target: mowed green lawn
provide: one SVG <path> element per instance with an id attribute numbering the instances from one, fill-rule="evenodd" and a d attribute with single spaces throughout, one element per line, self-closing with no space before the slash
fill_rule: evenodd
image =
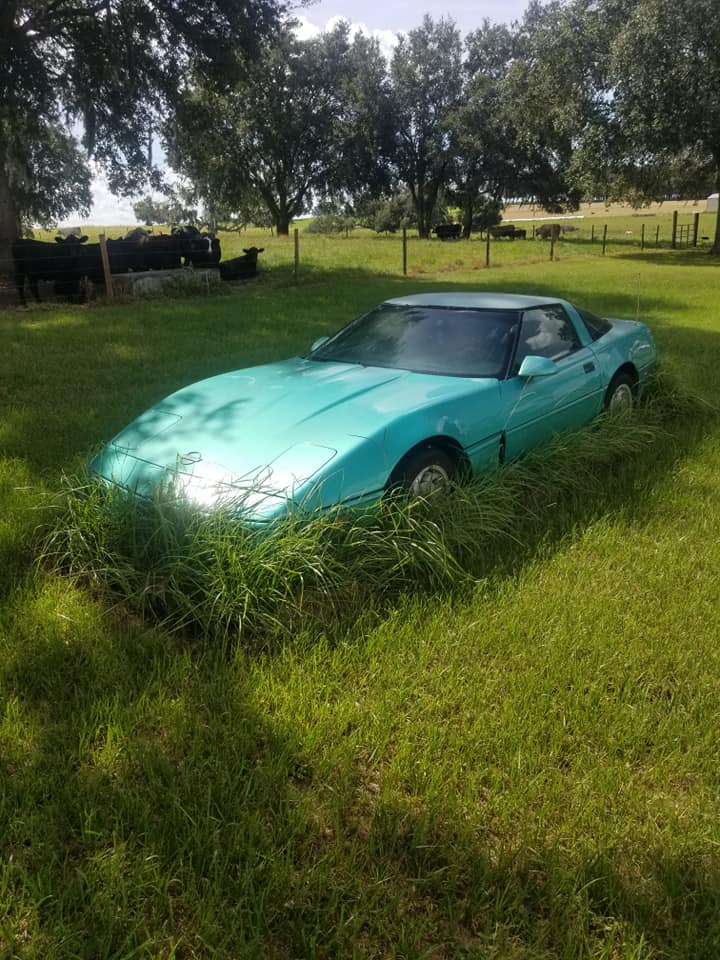
<path id="1" fill-rule="evenodd" d="M 222 296 L 101 306 L 57 306 L 0 312 L 0 880 L 0 958 L 459 958 L 655 960 L 718 957 L 720 938 L 720 434 L 712 416 L 674 421 L 644 455 L 608 468 L 581 507 L 556 498 L 545 504 L 546 533 L 491 561 L 473 589 L 438 596 L 418 589 L 329 633 L 309 615 L 298 633 L 264 650 L 169 632 L 99 598 L 101 593 L 35 567 L 38 536 L 64 471 L 75 471 L 93 449 L 146 406 L 185 383 L 219 371 L 288 356 L 386 296 L 432 289 L 491 289 L 559 294 L 604 314 L 635 317 L 637 309 L 653 329 L 664 366 L 712 404 L 720 403 L 720 268 L 701 253 L 651 251 L 641 257 L 629 241 L 602 258 L 589 244 L 563 243 L 553 264 L 540 242 L 496 245 L 498 266 L 485 272 L 482 244 L 412 244 L 411 277 L 401 278 L 398 239 L 302 239 L 305 266 L 297 283 L 289 274 L 293 243 L 275 238 L 266 243 L 269 268 L 259 280 Z"/>

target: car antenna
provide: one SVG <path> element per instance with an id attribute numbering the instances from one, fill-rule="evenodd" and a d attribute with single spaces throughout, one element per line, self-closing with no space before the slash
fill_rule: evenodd
<path id="1" fill-rule="evenodd" d="M 639 321 L 640 311 L 640 273 L 638 273 L 637 278 L 637 289 L 636 312 L 636 321 Z"/>

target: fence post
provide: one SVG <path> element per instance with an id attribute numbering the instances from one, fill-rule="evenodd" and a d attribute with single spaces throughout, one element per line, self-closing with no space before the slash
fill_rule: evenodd
<path id="1" fill-rule="evenodd" d="M 605 224 L 603 228 L 602 249 L 602 255 L 605 255 L 607 235 L 607 224 Z"/>
<path id="2" fill-rule="evenodd" d="M 490 265 L 490 230 L 488 227 L 486 235 L 486 250 L 485 265 L 487 269 Z"/>
<path id="3" fill-rule="evenodd" d="M 99 234 L 99 242 L 107 299 L 112 300 L 114 297 L 112 278 L 105 234 Z"/>
<path id="4" fill-rule="evenodd" d="M 643 222 L 641 226 L 641 239 L 640 241 L 641 251 L 643 251 L 645 247 L 645 223 Z"/>
<path id="5" fill-rule="evenodd" d="M 693 235 L 692 246 L 695 247 L 697 246 L 698 235 L 699 231 L 699 219 L 700 215 L 698 211 L 694 213 L 693 228 Z"/>
<path id="6" fill-rule="evenodd" d="M 595 226 L 594 222 L 591 226 L 591 243 L 593 243 L 595 238 Z"/>
<path id="7" fill-rule="evenodd" d="M 532 239 L 534 240 L 536 237 L 536 226 L 537 225 L 533 224 L 532 231 Z"/>
<path id="8" fill-rule="evenodd" d="M 402 251 L 403 273 L 404 276 L 407 276 L 407 231 L 406 227 L 402 227 Z"/>
<path id="9" fill-rule="evenodd" d="M 672 229 L 671 248 L 674 249 L 676 248 L 677 222 L 678 220 L 678 212 L 676 209 L 673 213 Z"/>
<path id="10" fill-rule="evenodd" d="M 294 276 L 297 278 L 299 271 L 299 232 L 298 228 L 294 228 Z"/>
<path id="11" fill-rule="evenodd" d="M 657 248 L 659 245 L 659 234 L 660 228 L 659 223 L 656 227 L 655 247 Z"/>

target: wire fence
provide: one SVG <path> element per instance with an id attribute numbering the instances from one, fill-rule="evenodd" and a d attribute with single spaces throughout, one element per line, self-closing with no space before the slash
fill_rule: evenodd
<path id="1" fill-rule="evenodd" d="M 639 214 L 600 221 L 580 218 L 537 221 L 510 219 L 503 221 L 504 235 L 493 235 L 493 230 L 473 234 L 468 238 L 433 238 L 421 241 L 415 231 L 403 229 L 402 234 L 385 237 L 352 231 L 340 239 L 293 230 L 291 247 L 285 238 L 275 238 L 261 268 L 268 264 L 273 272 L 289 271 L 296 280 L 305 272 L 335 269 L 355 269 L 407 276 L 456 268 L 481 269 L 521 262 L 553 261 L 575 255 L 602 256 L 665 250 L 687 250 L 707 248 L 713 241 L 715 214 L 696 213 L 680 215 L 675 211 L 671 219 L 665 214 L 659 223 L 655 214 Z M 161 273 L 160 269 L 127 270 L 110 257 L 105 272 L 101 260 L 102 241 L 88 245 L 35 241 L 20 258 L 19 280 L 24 273 L 26 286 L 41 282 L 46 300 L 50 282 L 79 283 L 92 274 L 96 293 L 111 296 L 113 277 L 142 272 Z M 12 257 L 0 257 L 0 274 L 5 276 L 4 300 L 19 294 L 12 279 L 19 264 Z M 168 280 L 168 286 L 180 292 L 183 285 Z M 216 286 L 206 283 L 197 289 L 209 292 Z M 185 288 L 189 295 L 195 288 L 189 283 Z M 124 289 L 134 290 L 134 284 L 126 284 Z M 339 248 L 344 248 L 344 257 L 340 259 Z M 163 288 L 159 280 L 153 288 Z"/>

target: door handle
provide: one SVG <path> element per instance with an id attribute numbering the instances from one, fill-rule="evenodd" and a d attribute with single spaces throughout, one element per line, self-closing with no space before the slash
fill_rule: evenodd
<path id="1" fill-rule="evenodd" d="M 592 362 L 586 362 L 583 366 L 584 372 L 589 373 L 593 372 L 595 369 L 595 364 Z"/>

